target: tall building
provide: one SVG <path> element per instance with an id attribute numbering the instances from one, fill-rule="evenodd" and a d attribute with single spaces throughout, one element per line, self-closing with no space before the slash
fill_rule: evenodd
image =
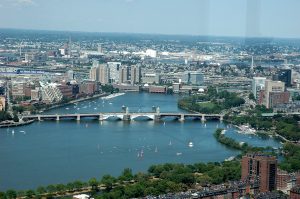
<path id="1" fill-rule="evenodd" d="M 60 102 L 62 100 L 63 96 L 61 92 L 58 88 L 58 84 L 54 83 L 50 83 L 40 82 L 41 88 L 41 97 L 43 102 L 47 103 Z"/>
<path id="2" fill-rule="evenodd" d="M 266 79 L 265 77 L 253 77 L 252 84 L 252 92 L 256 100 L 257 98 L 258 100 L 259 93 L 262 89 L 263 91 L 265 87 L 265 83 Z"/>
<path id="3" fill-rule="evenodd" d="M 141 68 L 138 66 L 132 66 L 131 69 L 131 84 L 139 84 L 141 81 Z"/>
<path id="4" fill-rule="evenodd" d="M 280 69 L 277 74 L 273 76 L 273 80 L 280 81 L 284 82 L 286 87 L 291 87 L 292 79 L 292 70 L 290 69 Z"/>
<path id="5" fill-rule="evenodd" d="M 276 190 L 277 186 L 276 182 L 277 170 L 277 160 L 275 156 L 268 155 L 262 154 L 248 154 L 242 157 L 242 179 L 240 180 L 251 180 L 258 179 L 259 181 L 259 188 L 260 192 L 267 192 L 271 191 Z"/>
<path id="6" fill-rule="evenodd" d="M 264 105 L 268 108 L 273 108 L 271 107 L 277 103 L 271 102 L 270 104 L 270 100 L 274 100 L 273 96 L 280 95 L 279 93 L 283 93 L 285 90 L 285 86 L 284 82 L 278 81 L 266 80 L 265 83 L 265 92 L 264 97 L 265 97 L 264 101 Z M 270 97 L 270 93 L 278 93 L 276 94 L 271 94 L 271 99 Z"/>
<path id="7" fill-rule="evenodd" d="M 107 62 L 107 63 L 109 70 L 109 83 L 119 83 L 119 76 L 120 78 L 119 71 L 121 66 L 121 62 Z"/>
<path id="8" fill-rule="evenodd" d="M 99 81 L 99 67 L 92 66 L 92 67 L 89 72 L 89 79 L 93 81 Z"/>
<path id="9" fill-rule="evenodd" d="M 127 83 L 127 82 L 129 79 L 129 68 L 126 66 L 121 66 L 121 68 L 119 70 L 119 75 L 120 75 L 119 79 L 119 83 Z"/>
<path id="10" fill-rule="evenodd" d="M 6 110 L 5 109 L 6 100 L 4 96 L 0 96 L 0 111 Z"/>
<path id="11" fill-rule="evenodd" d="M 198 85 L 202 85 L 204 81 L 204 77 L 202 72 L 194 71 L 188 71 L 184 73 L 183 78 L 183 82 L 188 83 L 186 84 Z"/>
<path id="12" fill-rule="evenodd" d="M 99 81 L 101 84 L 105 84 L 109 83 L 110 75 L 110 70 L 107 64 L 100 64 L 99 66 L 98 73 L 98 77 Z"/>

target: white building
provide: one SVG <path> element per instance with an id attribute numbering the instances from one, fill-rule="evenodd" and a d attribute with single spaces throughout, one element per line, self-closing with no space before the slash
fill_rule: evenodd
<path id="1" fill-rule="evenodd" d="M 44 103 L 49 103 L 58 102 L 62 100 L 63 96 L 61 92 L 58 88 L 56 83 L 50 83 L 40 82 L 41 88 L 41 95 L 42 101 L 46 102 Z"/>
<path id="2" fill-rule="evenodd" d="M 146 56 L 148 56 L 152 58 L 156 58 L 157 54 L 157 51 L 151 49 L 147 49 L 146 52 Z"/>
<path id="3" fill-rule="evenodd" d="M 257 99 L 258 95 L 260 91 L 265 89 L 265 85 L 266 79 L 265 77 L 253 77 L 252 84 L 252 92 L 256 100 Z"/>
<path id="4" fill-rule="evenodd" d="M 121 62 L 107 62 L 107 63 L 109 70 L 109 83 L 119 83 L 119 76 L 120 78 L 119 71 L 121 66 Z"/>

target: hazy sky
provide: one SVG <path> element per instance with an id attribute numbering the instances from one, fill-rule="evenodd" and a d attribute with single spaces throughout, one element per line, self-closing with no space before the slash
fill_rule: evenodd
<path id="1" fill-rule="evenodd" d="M 202 35 L 243 36 L 297 37 L 300 38 L 300 0 L 0 0 L 0 28 L 7 28 L 33 29 L 56 30 L 85 31 L 94 32 L 122 32 L 145 33 L 179 34 Z"/>

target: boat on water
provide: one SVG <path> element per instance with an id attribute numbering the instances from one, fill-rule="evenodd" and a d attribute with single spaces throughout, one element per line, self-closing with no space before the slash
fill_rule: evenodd
<path id="1" fill-rule="evenodd" d="M 236 127 L 240 130 L 236 132 L 239 132 L 237 133 L 246 134 L 255 134 L 256 132 L 256 130 L 255 129 L 250 127 L 251 126 L 245 125 L 240 125 L 242 126 L 238 126 Z"/>
<path id="2" fill-rule="evenodd" d="M 224 161 L 230 161 L 234 160 L 235 156 L 231 156 L 231 157 L 225 159 Z"/>
<path id="3" fill-rule="evenodd" d="M 14 135 L 15 131 L 13 129 L 11 133 Z"/>
<path id="4" fill-rule="evenodd" d="M 173 145 L 172 144 L 171 140 L 170 139 L 169 146 Z"/>
<path id="5" fill-rule="evenodd" d="M 158 152 L 158 148 L 156 146 L 155 151 L 156 154 Z"/>
<path id="6" fill-rule="evenodd" d="M 112 94 L 101 98 L 105 100 L 113 98 L 124 95 L 126 93 L 114 93 L 116 94 Z"/>
<path id="7" fill-rule="evenodd" d="M 176 155 L 179 156 L 183 154 L 181 152 L 177 152 Z"/>
<path id="8" fill-rule="evenodd" d="M 226 130 L 222 130 L 221 133 L 221 135 L 224 135 L 226 132 Z"/>
<path id="9" fill-rule="evenodd" d="M 191 149 L 194 145 L 193 142 L 190 141 L 188 144 L 188 145 Z"/>

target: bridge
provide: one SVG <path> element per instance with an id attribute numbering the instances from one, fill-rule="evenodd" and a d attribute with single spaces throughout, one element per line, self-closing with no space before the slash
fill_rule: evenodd
<path id="1" fill-rule="evenodd" d="M 224 115 L 218 114 L 212 114 L 190 113 L 167 113 L 145 112 L 138 112 L 134 113 L 120 112 L 111 112 L 109 113 L 85 113 L 63 114 L 50 114 L 32 115 L 22 116 L 22 119 L 37 120 L 37 121 L 50 120 L 55 120 L 57 121 L 69 119 L 74 120 L 80 121 L 82 119 L 95 119 L 101 121 L 114 119 L 119 120 L 127 121 L 140 119 L 141 120 L 149 120 L 160 121 L 164 118 L 173 118 L 174 120 L 183 121 L 188 118 L 197 120 L 201 120 L 203 123 L 204 121 L 214 119 L 222 121 Z"/>

